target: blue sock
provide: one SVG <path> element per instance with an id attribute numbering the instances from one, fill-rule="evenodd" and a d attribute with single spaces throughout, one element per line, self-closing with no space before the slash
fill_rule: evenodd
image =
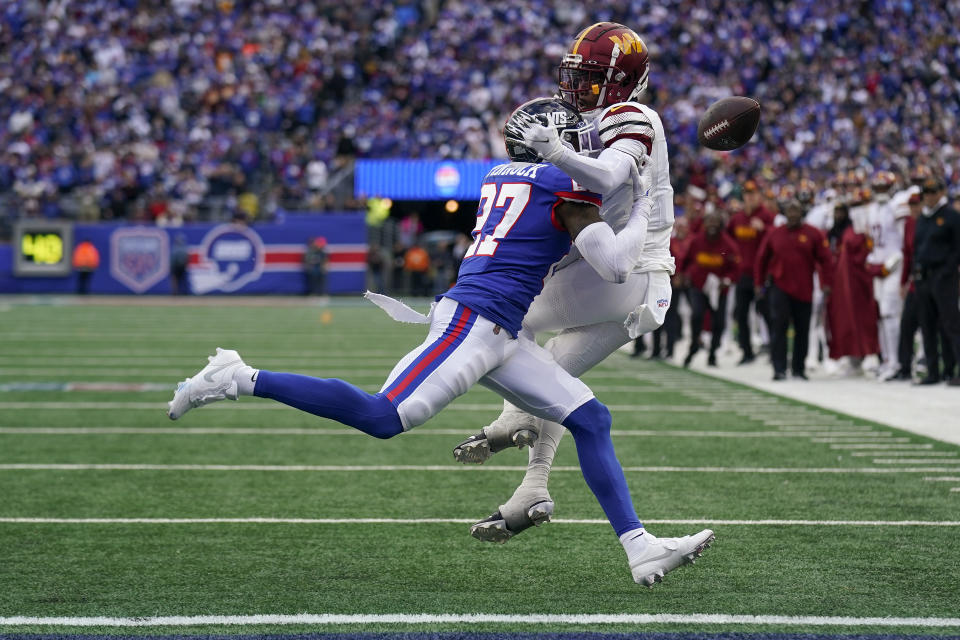
<path id="1" fill-rule="evenodd" d="M 272 399 L 318 416 L 335 420 L 378 438 L 389 438 L 402 432 L 403 428 L 397 409 L 386 397 L 380 394 L 372 395 L 343 380 L 316 378 L 302 375 L 259 370 L 254 391 L 255 396 Z"/>
<path id="2" fill-rule="evenodd" d="M 616 457 L 610 435 L 611 417 L 607 408 L 596 399 L 592 399 L 569 415 L 562 424 L 569 429 L 575 440 L 579 462 L 585 480 L 600 504 L 618 536 L 642 526 L 635 511 L 621 465 Z"/>

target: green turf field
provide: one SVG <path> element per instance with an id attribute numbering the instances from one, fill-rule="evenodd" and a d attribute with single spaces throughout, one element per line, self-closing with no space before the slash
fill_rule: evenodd
<path id="1" fill-rule="evenodd" d="M 456 465 L 451 447 L 497 415 L 500 398 L 478 387 L 416 431 L 385 442 L 265 400 L 249 398 L 202 408 L 173 423 L 163 414 L 176 382 L 200 369 L 215 346 L 237 348 L 251 366 L 348 379 L 375 392 L 397 359 L 421 341 L 423 327 L 395 324 L 371 305 L 278 302 L 261 306 L 137 306 L 133 297 L 120 305 L 29 304 L 6 300 L 0 311 L 0 633 L 77 630 L 40 624 L 12 625 L 13 617 L 76 618 L 91 624 L 84 632 L 118 633 L 118 628 L 88 621 L 93 617 L 312 615 L 336 614 L 359 617 L 285 624 L 246 618 L 210 625 L 185 621 L 176 632 L 435 630 L 439 629 L 637 631 L 639 622 L 617 622 L 606 614 L 675 615 L 677 620 L 650 619 L 643 630 L 959 632 L 960 607 L 960 448 L 667 366 L 614 355 L 585 379 L 614 413 L 614 440 L 642 519 L 656 535 L 679 535 L 710 526 L 718 540 L 697 564 L 679 569 L 653 590 L 633 585 L 621 547 L 579 474 L 572 439 L 564 439 L 551 481 L 556 520 L 502 545 L 483 544 L 469 536 L 469 524 L 496 509 L 520 480 L 527 453 L 508 450 L 479 468 Z M 379 621 L 362 614 L 492 614 L 595 615 L 588 624 L 503 622 Z M 717 616 L 786 616 L 752 625 L 724 621 Z M 828 627 L 798 621 L 811 615 L 851 618 Z M 886 627 L 861 621 L 871 617 L 921 619 Z M 110 391 L 110 383 L 144 383 L 141 391 Z M 171 632 L 171 628 L 135 627 L 123 633 Z M 931 618 L 957 622 L 926 628 Z"/>

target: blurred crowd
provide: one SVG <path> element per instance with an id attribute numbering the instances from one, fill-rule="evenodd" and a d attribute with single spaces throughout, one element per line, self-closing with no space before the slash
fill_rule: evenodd
<path id="1" fill-rule="evenodd" d="M 960 182 L 960 2 L 795 0 L 773 3 L 740 3 L 717 0 L 671 0 L 590 6 L 571 0 L 501 0 L 477 3 L 454 0 L 372 0 L 350 4 L 335 0 L 13 0 L 0 6 L 0 210 L 7 215 L 68 216 L 86 220 L 124 218 L 175 224 L 185 220 L 226 215 L 267 216 L 278 207 L 314 209 L 350 205 L 350 165 L 354 157 L 502 157 L 500 126 L 515 104 L 556 91 L 556 66 L 573 35 L 591 22 L 609 20 L 625 23 L 641 34 L 652 53 L 651 83 L 646 100 L 659 110 L 665 123 L 675 187 L 717 190 L 722 197 L 750 176 L 775 184 L 797 184 L 806 177 L 821 185 L 837 171 L 890 169 L 904 174 L 920 159 L 933 163 L 954 189 Z M 735 154 L 711 153 L 696 146 L 697 117 L 714 99 L 732 94 L 756 96 L 763 108 L 762 124 L 754 142 Z"/>

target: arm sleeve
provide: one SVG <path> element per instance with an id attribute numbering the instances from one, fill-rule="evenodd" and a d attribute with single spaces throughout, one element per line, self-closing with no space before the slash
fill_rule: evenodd
<path id="1" fill-rule="evenodd" d="M 625 152 L 612 148 L 606 148 L 596 159 L 580 155 L 566 147 L 562 147 L 563 151 L 559 157 L 555 159 L 553 163 L 586 189 L 603 194 L 607 194 L 615 188 L 628 180 L 635 165 L 633 158 Z"/>
<path id="2" fill-rule="evenodd" d="M 625 226 L 617 235 L 606 222 L 596 222 L 587 226 L 581 230 L 573 242 L 583 257 L 603 279 L 610 282 L 623 283 L 636 265 L 645 242 L 651 206 L 650 197 L 641 197 L 636 200 L 630 218 Z"/>

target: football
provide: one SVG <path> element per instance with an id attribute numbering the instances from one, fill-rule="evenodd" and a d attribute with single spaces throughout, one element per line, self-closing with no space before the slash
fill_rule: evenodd
<path id="1" fill-rule="evenodd" d="M 697 132 L 697 137 L 700 144 L 710 149 L 727 151 L 739 148 L 749 141 L 757 129 L 760 118 L 760 105 L 755 99 L 741 96 L 733 96 L 716 101 L 708 108 L 699 121 Z"/>

